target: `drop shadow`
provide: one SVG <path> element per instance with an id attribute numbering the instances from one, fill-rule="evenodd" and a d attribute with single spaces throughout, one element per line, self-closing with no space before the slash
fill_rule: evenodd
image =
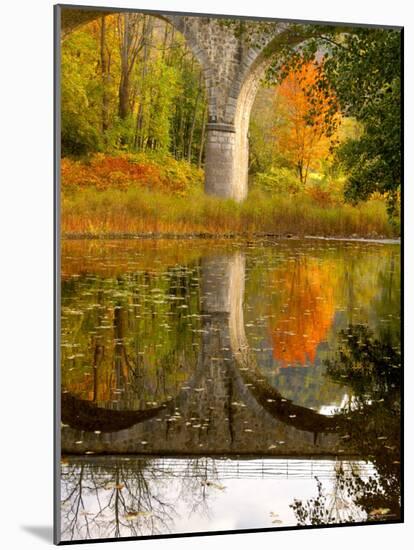
<path id="1" fill-rule="evenodd" d="M 53 526 L 29 526 L 25 525 L 20 527 L 25 531 L 44 541 L 49 543 L 53 543 Z"/>

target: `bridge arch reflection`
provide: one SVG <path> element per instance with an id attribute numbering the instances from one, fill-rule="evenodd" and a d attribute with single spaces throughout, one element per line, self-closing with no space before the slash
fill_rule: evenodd
<path id="1" fill-rule="evenodd" d="M 349 415 L 326 416 L 296 404 L 286 398 L 265 379 L 248 344 L 245 330 L 243 308 L 245 285 L 245 253 L 236 252 L 204 257 L 201 262 L 201 288 L 200 293 L 202 328 L 201 347 L 196 369 L 191 378 L 175 397 L 152 408 L 137 411 L 103 409 L 66 392 L 62 396 L 62 421 L 68 425 L 62 432 L 62 447 L 65 452 L 102 452 L 185 453 L 292 454 L 335 454 L 341 445 L 338 432 L 343 430 L 350 421 Z"/>

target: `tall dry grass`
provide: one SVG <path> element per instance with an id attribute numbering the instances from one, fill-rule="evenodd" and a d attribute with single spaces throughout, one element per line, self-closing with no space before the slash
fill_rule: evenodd
<path id="1" fill-rule="evenodd" d="M 308 194 L 282 195 L 271 196 L 257 190 L 252 191 L 245 202 L 241 204 L 204 195 L 200 189 L 196 189 L 186 196 L 179 196 L 158 191 L 131 187 L 125 190 L 84 188 L 69 192 L 62 191 L 62 215 L 61 228 L 64 235 L 79 235 L 102 236 L 110 234 L 141 234 L 145 233 L 185 235 L 190 234 L 205 234 L 216 235 L 241 234 L 245 235 L 264 234 L 284 235 L 288 234 L 329 236 L 396 237 L 399 229 L 389 223 L 384 202 L 378 199 L 356 206 L 345 204 L 322 205 Z"/>

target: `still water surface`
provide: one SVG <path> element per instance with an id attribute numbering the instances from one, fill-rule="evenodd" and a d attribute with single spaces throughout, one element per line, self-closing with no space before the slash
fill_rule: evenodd
<path id="1" fill-rule="evenodd" d="M 400 501 L 399 431 L 400 421 L 400 254 L 399 245 L 353 242 L 293 241 L 234 242 L 145 240 L 141 241 L 64 241 L 62 247 L 62 304 L 61 331 L 62 427 L 61 524 L 62 540 L 256 528 L 359 521 L 398 520 Z"/>

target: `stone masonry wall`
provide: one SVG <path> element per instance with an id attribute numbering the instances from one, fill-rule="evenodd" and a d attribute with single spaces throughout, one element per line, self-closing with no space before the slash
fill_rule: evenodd
<path id="1" fill-rule="evenodd" d="M 234 189 L 235 184 L 233 176 L 234 172 L 236 132 L 234 126 L 230 126 L 226 129 L 224 125 L 216 124 L 208 124 L 207 129 L 206 152 L 205 175 L 205 190 L 207 194 L 213 195 L 225 198 L 235 198 L 237 194 L 237 189 Z"/>

